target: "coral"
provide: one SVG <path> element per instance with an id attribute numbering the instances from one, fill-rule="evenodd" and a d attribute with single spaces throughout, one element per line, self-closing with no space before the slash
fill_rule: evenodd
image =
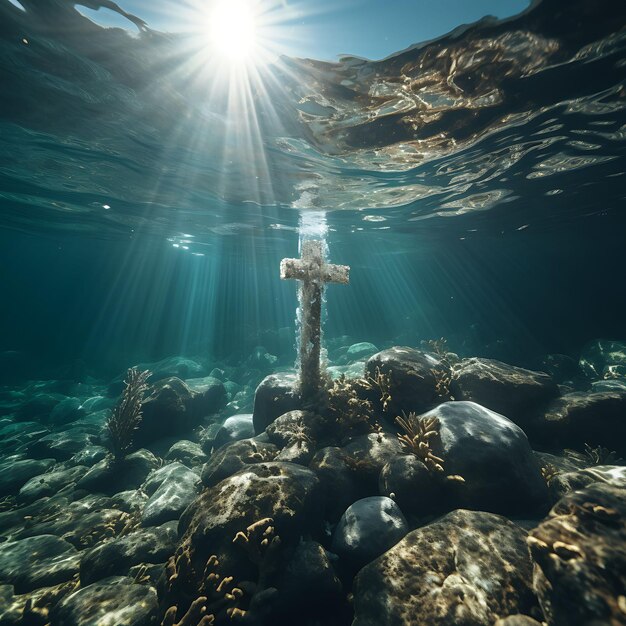
<path id="1" fill-rule="evenodd" d="M 396 417 L 395 421 L 405 433 L 397 435 L 404 451 L 418 457 L 431 472 L 444 474 L 444 460 L 433 453 L 431 441 L 438 438 L 440 425 L 438 418 L 419 417 L 412 411 L 408 416 Z M 450 475 L 445 478 L 452 481 L 464 482 L 463 477 L 456 475 Z"/>
<path id="2" fill-rule="evenodd" d="M 459 361 L 459 357 L 454 353 L 448 350 L 448 343 L 446 339 L 442 337 L 442 338 L 434 340 L 429 340 L 425 342 L 426 348 L 440 360 L 445 365 L 449 367 Z"/>
<path id="3" fill-rule="evenodd" d="M 388 411 L 392 399 L 391 390 L 391 372 L 385 374 L 381 372 L 380 367 L 376 367 L 375 374 L 374 376 L 368 375 L 364 382 L 371 388 L 378 390 L 380 394 L 380 402 L 384 412 Z"/>
<path id="4" fill-rule="evenodd" d="M 166 591 L 168 598 L 174 598 L 177 602 L 171 604 L 164 615 L 162 626 L 206 626 L 234 621 L 251 621 L 248 609 L 254 596 L 272 588 L 269 582 L 278 571 L 279 553 L 281 546 L 280 536 L 276 535 L 273 518 L 264 518 L 250 525 L 243 531 L 237 532 L 231 543 L 243 550 L 248 561 L 253 565 L 256 572 L 256 581 L 235 583 L 234 577 L 224 575 L 221 571 L 221 559 L 216 555 L 211 555 L 207 561 L 199 585 L 197 575 L 193 568 L 190 547 L 182 545 L 166 564 Z M 195 590 L 197 597 L 189 596 L 190 590 Z M 176 620 L 179 613 L 183 613 L 178 623 Z M 187 609 L 185 613 L 181 612 L 181 608 Z"/>
<path id="5" fill-rule="evenodd" d="M 181 617 L 180 621 L 176 622 L 177 610 L 176 606 L 170 607 L 165 614 L 161 626 L 212 626 L 215 622 L 215 618 L 213 614 L 206 615 L 206 607 L 207 597 L 200 596 L 193 601 L 185 615 Z"/>
<path id="6" fill-rule="evenodd" d="M 115 461 L 120 461 L 130 452 L 133 442 L 134 431 L 138 428 L 142 418 L 142 401 L 147 388 L 147 380 L 152 373 L 148 371 L 140 371 L 135 368 L 130 368 L 127 372 L 125 383 L 125 388 L 117 404 L 107 422 L 107 428 L 110 434 L 114 457 Z"/>
<path id="7" fill-rule="evenodd" d="M 280 537 L 275 534 L 272 518 L 264 518 L 248 526 L 245 532 L 238 532 L 233 540 L 233 544 L 241 546 L 245 549 L 251 562 L 260 567 L 266 565 L 272 561 L 272 557 L 280 546 Z"/>
<path id="8" fill-rule="evenodd" d="M 328 391 L 329 414 L 336 424 L 341 424 L 350 430 L 355 429 L 378 430 L 379 426 L 374 421 L 373 405 L 371 401 L 360 397 L 359 390 L 371 390 L 371 384 L 365 379 L 351 380 L 342 375 L 334 381 Z"/>
<path id="9" fill-rule="evenodd" d="M 162 622 L 162 626 L 208 626 L 216 621 L 221 613 L 230 619 L 235 619 L 245 616 L 245 611 L 238 606 L 239 602 L 243 597 L 243 591 L 233 583 L 233 576 L 223 576 L 220 571 L 220 561 L 216 555 L 211 555 L 207 561 L 199 588 L 196 582 L 196 574 L 191 563 L 190 548 L 186 546 L 180 548 L 174 556 L 170 557 L 166 565 L 166 588 L 168 595 L 184 602 L 190 590 L 197 589 L 199 594 L 189 605 L 188 609 L 179 622 L 175 621 L 180 608 L 177 604 L 173 604 L 167 609 Z"/>
<path id="10" fill-rule="evenodd" d="M 439 436 L 439 422 L 437 418 L 432 418 L 418 417 L 413 411 L 407 416 L 405 415 L 396 417 L 395 421 L 403 430 L 405 434 L 398 434 L 398 438 L 405 452 L 413 454 L 419 457 L 429 470 L 439 472 L 444 472 L 443 459 L 434 455 L 430 440 Z"/>
<path id="11" fill-rule="evenodd" d="M 430 370 L 435 379 L 435 391 L 441 400 L 454 400 L 454 397 L 451 392 L 450 387 L 452 380 L 452 375 L 448 369 L 436 368 Z"/>
<path id="12" fill-rule="evenodd" d="M 279 451 L 265 448 L 258 448 L 254 453 L 250 454 L 249 458 L 249 462 L 252 463 L 270 462 L 274 460 Z"/>
<path id="13" fill-rule="evenodd" d="M 122 513 L 121 516 L 106 520 L 104 523 L 92 527 L 78 538 L 77 542 L 81 549 L 89 548 L 109 539 L 120 537 L 128 534 L 139 527 L 141 519 L 140 511 L 132 514 Z"/>
<path id="14" fill-rule="evenodd" d="M 72 593 L 79 587 L 79 579 L 77 574 L 71 580 L 51 588 L 33 591 L 27 599 L 24 605 L 19 623 L 25 626 L 51 626 L 50 612 L 59 602 Z"/>
<path id="15" fill-rule="evenodd" d="M 565 450 L 565 455 L 575 461 L 582 462 L 590 466 L 605 465 L 620 465 L 624 463 L 623 459 L 619 457 L 615 451 L 611 451 L 600 445 L 595 448 L 585 442 L 583 452 L 579 452 L 574 450 L 568 449 Z"/>
<path id="16" fill-rule="evenodd" d="M 548 486 L 550 483 L 560 472 L 558 468 L 554 465 L 550 463 L 547 463 L 541 467 L 541 474 L 545 481 Z"/>

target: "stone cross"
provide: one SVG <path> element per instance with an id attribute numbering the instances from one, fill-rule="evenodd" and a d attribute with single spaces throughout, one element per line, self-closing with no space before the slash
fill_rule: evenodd
<path id="1" fill-rule="evenodd" d="M 280 266 L 280 279 L 295 279 L 301 281 L 299 289 L 300 317 L 300 341 L 299 350 L 300 372 L 299 389 L 304 406 L 317 401 L 321 390 L 320 356 L 321 350 L 321 308 L 324 283 L 332 283 L 349 284 L 349 266 L 335 265 L 325 263 L 323 251 L 323 242 L 319 240 L 303 240 L 300 259 L 282 259 Z"/>

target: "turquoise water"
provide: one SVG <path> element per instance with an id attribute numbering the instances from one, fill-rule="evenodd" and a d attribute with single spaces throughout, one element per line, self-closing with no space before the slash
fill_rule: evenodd
<path id="1" fill-rule="evenodd" d="M 518 554 L 528 528 L 544 542 L 571 541 L 539 526 L 549 507 L 580 483 L 559 478 L 547 496 L 538 467 L 566 474 L 597 465 L 622 466 L 626 363 L 623 270 L 626 184 L 626 8 L 622 3 L 544 0 L 509 20 L 485 19 L 377 62 L 347 56 L 335 63 L 283 57 L 230 79 L 206 58 L 205 42 L 187 34 L 100 28 L 64 2 L 0 2 L 0 562 L 0 624 L 91 625 L 90 606 L 114 615 L 116 594 L 107 585 L 102 596 L 69 596 L 110 575 L 123 576 L 117 602 L 149 608 L 110 624 L 160 624 L 172 602 L 186 610 L 205 588 L 197 580 L 212 553 L 253 586 L 242 585 L 249 624 L 350 624 L 395 624 L 494 624 L 497 617 L 520 613 L 554 624 L 591 624 L 591 618 L 549 613 L 541 582 L 531 591 L 529 557 L 512 565 L 530 594 L 467 622 L 432 618 L 425 605 L 411 616 L 385 613 L 383 600 L 421 597 L 419 590 L 397 597 L 384 585 L 395 576 L 367 566 L 409 531 L 450 534 L 465 525 L 483 541 L 494 524 Z M 336 432 L 304 418 L 297 424 L 298 446 L 265 428 L 277 415 L 254 404 L 258 386 L 267 375 L 292 376 L 297 356 L 296 285 L 279 279 L 280 260 L 298 255 L 303 223 L 325 232 L 329 261 L 350 266 L 350 285 L 328 285 L 325 296 L 323 356 L 332 376 L 358 377 L 356 394 L 380 419 L 363 431 Z M 422 510 L 392 485 L 399 413 L 433 411 L 442 439 L 459 437 L 455 420 L 467 421 L 471 443 L 442 451 L 447 474 L 463 476 L 475 492 L 440 502 L 418 478 L 408 491 L 436 504 Z M 269 482 L 277 471 L 297 492 L 296 522 L 283 519 L 280 508 L 256 508 L 255 492 L 240 505 L 246 513 L 218 528 L 211 525 L 222 515 L 216 475 L 229 482 L 243 451 L 222 444 L 254 446 L 253 472 Z M 381 496 L 400 505 L 399 535 L 375 556 L 351 558 L 338 537 L 341 513 L 358 500 Z M 133 448 L 141 448 L 129 465 L 113 464 L 107 422 L 123 390 L 125 371 L 133 366 L 154 372 L 142 406 L 153 435 L 138 429 Z M 231 553 L 232 537 L 263 517 L 273 518 L 284 543 L 280 567 L 294 575 L 293 587 L 252 557 L 244 563 Z M 134 533 L 153 533 L 161 551 L 120 560 L 116 554 L 90 552 Z M 463 452 L 490 431 L 502 449 L 474 473 Z M 186 588 L 163 578 L 167 560 L 189 548 L 195 561 Z M 507 363 L 481 365 L 502 389 L 469 389 L 473 356 Z M 64 555 L 57 565 L 45 560 L 41 572 L 16 572 L 9 564 L 57 550 Z M 387 406 L 370 381 L 387 362 L 397 403 Z M 146 507 L 169 471 L 185 497 L 171 510 L 170 494 Z M 520 523 L 514 531 L 458 511 L 505 515 Z M 621 496 L 591 493 L 598 505 L 621 510 Z M 408 357 L 372 356 L 395 346 L 407 346 L 421 355 Z M 501 471 L 513 482 L 480 490 L 484 479 Z M 312 498 L 318 480 L 341 511 Z M 269 404 L 294 409 L 283 386 Z M 30 596 L 51 615 L 31 615 L 25 604 Z M 313 411 L 334 419 L 342 410 L 322 404 Z M 218 429 L 227 418 L 242 414 L 244 425 Z M 457 517 L 439 527 L 429 523 L 452 510 Z M 302 565 L 305 561 L 333 574 L 324 579 Z M 599 546 L 606 537 L 584 536 L 581 546 Z M 509 477 L 505 458 L 525 458 Z M 507 493 L 518 493 L 523 505 L 508 507 Z M 220 625 L 232 618 L 209 604 Z M 403 553 L 400 562 L 410 570 L 417 560 Z M 504 454 L 513 440 L 528 448 Z M 392 378 L 407 367 L 409 384 Z M 313 606 L 297 593 L 310 587 Z M 596 624 L 613 623 L 604 611 Z"/>

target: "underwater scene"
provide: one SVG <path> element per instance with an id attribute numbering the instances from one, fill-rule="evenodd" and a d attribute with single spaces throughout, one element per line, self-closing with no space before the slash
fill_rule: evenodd
<path id="1" fill-rule="evenodd" d="M 626 104 L 626 3 L 619 0 L 182 0 L 0 0 L 0 626 L 626 626 Z"/>

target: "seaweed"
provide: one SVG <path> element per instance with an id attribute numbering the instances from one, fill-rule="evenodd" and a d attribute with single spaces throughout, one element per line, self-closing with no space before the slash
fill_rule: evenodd
<path id="1" fill-rule="evenodd" d="M 140 371 L 136 368 L 130 368 L 127 372 L 124 390 L 106 425 L 110 435 L 113 455 L 115 461 L 122 461 L 132 449 L 134 432 L 138 427 L 142 419 L 142 402 L 148 386 L 147 381 L 151 374 L 148 370 Z"/>

